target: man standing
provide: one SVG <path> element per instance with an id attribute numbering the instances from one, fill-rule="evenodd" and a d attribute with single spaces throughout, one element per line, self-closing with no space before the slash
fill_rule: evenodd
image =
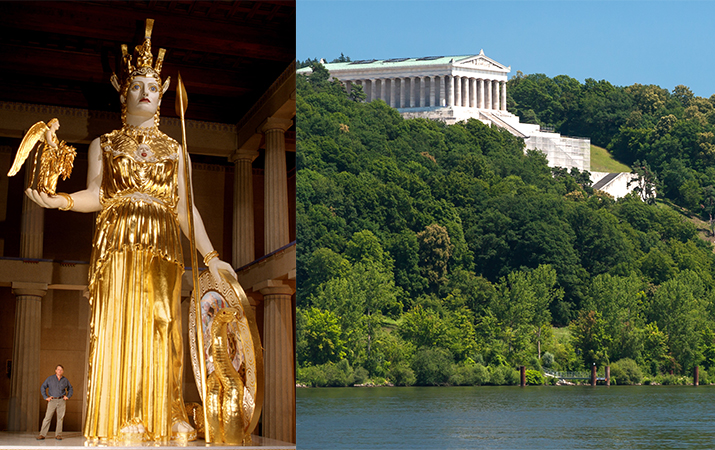
<path id="1" fill-rule="evenodd" d="M 43 397 L 48 403 L 47 411 L 37 440 L 45 439 L 46 434 L 48 433 L 53 415 L 57 410 L 57 421 L 55 439 L 62 440 L 62 430 L 63 420 L 66 409 L 65 401 L 69 399 L 73 393 L 73 389 L 68 379 L 63 376 L 64 369 L 62 365 L 57 365 L 54 375 L 48 377 L 41 386 L 41 393 Z"/>

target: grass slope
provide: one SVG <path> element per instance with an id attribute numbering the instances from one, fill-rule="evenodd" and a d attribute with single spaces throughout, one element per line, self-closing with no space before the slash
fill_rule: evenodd
<path id="1" fill-rule="evenodd" d="M 612 156 L 606 149 L 593 145 L 591 145 L 591 149 L 590 158 L 591 158 L 590 167 L 590 172 L 606 172 L 610 173 L 629 172 L 631 171 L 630 167 L 615 160 Z"/>

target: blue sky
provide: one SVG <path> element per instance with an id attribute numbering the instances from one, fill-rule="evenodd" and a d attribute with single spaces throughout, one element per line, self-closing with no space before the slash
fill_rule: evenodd
<path id="1" fill-rule="evenodd" d="M 586 78 L 605 79 L 615 85 L 656 84 L 671 91 L 678 84 L 688 85 L 697 96 L 709 97 L 715 93 L 715 2 L 705 1 L 446 1 L 337 1 L 297 0 L 297 59 L 324 58 L 329 61 L 343 53 L 353 59 L 360 59 L 477 54 L 482 48 L 488 57 L 511 67 L 510 77 L 521 71 L 526 74 L 543 73 L 551 77 L 564 74 L 583 82 Z"/>

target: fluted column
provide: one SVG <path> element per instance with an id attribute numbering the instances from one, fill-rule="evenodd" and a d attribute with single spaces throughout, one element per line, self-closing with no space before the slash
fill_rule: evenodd
<path id="1" fill-rule="evenodd" d="M 486 80 L 485 93 L 485 108 L 487 109 L 491 109 L 492 105 L 491 99 L 492 85 L 492 81 L 490 80 Z"/>
<path id="2" fill-rule="evenodd" d="M 470 107 L 472 108 L 476 108 L 477 106 L 477 102 L 476 98 L 477 92 L 477 85 L 476 81 L 478 81 L 474 78 L 470 78 Z"/>
<path id="3" fill-rule="evenodd" d="M 20 248 L 20 257 L 30 259 L 41 259 L 43 255 L 44 217 L 44 209 L 38 205 L 28 197 L 23 194 L 23 204 L 21 225 Z M 27 172 L 32 173 L 29 169 Z"/>
<path id="4" fill-rule="evenodd" d="M 410 77 L 409 80 L 409 89 L 408 87 L 409 93 L 409 107 L 415 107 L 415 79 L 417 78 Z"/>
<path id="5" fill-rule="evenodd" d="M 400 78 L 400 96 L 399 103 L 401 108 L 409 107 L 407 106 L 409 105 L 406 99 L 406 78 Z"/>
<path id="6" fill-rule="evenodd" d="M 294 379 L 293 318 L 291 300 L 293 288 L 271 281 L 269 286 L 260 290 L 264 297 L 264 334 L 263 332 L 265 385 L 272 387 L 265 390 L 263 413 L 263 436 L 288 442 L 295 442 L 295 383 Z"/>
<path id="7" fill-rule="evenodd" d="M 493 81 L 492 84 L 492 109 L 497 110 L 499 109 L 499 82 L 497 81 Z"/>
<path id="8" fill-rule="evenodd" d="M 484 90 L 485 88 L 484 83 L 484 79 L 479 79 L 478 82 L 478 108 L 483 109 L 484 107 Z"/>
<path id="9" fill-rule="evenodd" d="M 396 79 L 392 78 L 394 79 L 390 79 L 390 98 L 389 105 L 392 107 L 396 107 Z"/>
<path id="10" fill-rule="evenodd" d="M 446 99 L 446 76 L 440 76 L 440 82 L 439 80 L 440 88 L 440 106 L 447 106 Z"/>
<path id="11" fill-rule="evenodd" d="M 371 88 L 371 92 L 370 101 L 373 101 L 377 99 L 377 79 L 370 79 Z"/>
<path id="12" fill-rule="evenodd" d="M 420 103 L 419 107 L 425 107 L 425 82 L 427 78 L 428 77 L 420 77 L 420 95 L 419 99 Z"/>
<path id="13" fill-rule="evenodd" d="M 463 77 L 462 79 L 463 91 L 463 106 L 468 107 L 470 106 L 469 101 L 470 103 L 471 89 L 470 91 L 471 83 L 470 85 L 471 81 L 469 77 Z"/>
<path id="14" fill-rule="evenodd" d="M 454 77 L 450 76 L 448 81 L 447 82 L 449 91 L 448 93 L 448 97 L 447 102 L 448 106 L 454 106 Z"/>
<path id="15" fill-rule="evenodd" d="M 433 107 L 437 106 L 435 102 L 436 102 L 436 89 L 437 77 L 435 76 L 431 76 L 430 79 L 430 85 L 429 106 Z"/>
<path id="16" fill-rule="evenodd" d="M 12 288 L 16 297 L 15 310 L 15 324 L 13 346 L 11 384 L 8 419 L 8 430 L 34 432 L 39 431 L 39 405 L 38 394 L 41 381 L 40 376 L 41 302 L 47 291 L 47 284 L 39 283 L 26 283 L 12 282 Z"/>
<path id="17" fill-rule="evenodd" d="M 254 148 L 245 147 L 236 151 L 233 156 L 234 168 L 234 181 L 233 236 L 232 261 L 234 267 L 241 267 L 255 260 L 255 243 L 254 220 L 252 163 L 259 154 L 256 144 Z"/>
<path id="18" fill-rule="evenodd" d="M 288 206 L 287 175 L 285 155 L 285 132 L 292 124 L 292 120 L 288 119 L 269 118 L 264 123 L 262 130 L 265 135 L 266 150 L 265 155 L 265 176 L 264 180 L 265 204 L 264 208 L 265 212 L 265 253 L 267 254 L 289 243 L 289 227 Z"/>
<path id="19" fill-rule="evenodd" d="M 499 108 L 503 111 L 507 111 L 507 83 L 505 82 L 501 82 L 502 91 L 501 94 L 502 101 L 501 102 L 501 108 Z"/>
<path id="20" fill-rule="evenodd" d="M 459 76 L 455 76 L 454 79 L 454 83 L 453 81 L 454 87 L 455 97 L 454 106 L 461 106 L 461 77 Z"/>

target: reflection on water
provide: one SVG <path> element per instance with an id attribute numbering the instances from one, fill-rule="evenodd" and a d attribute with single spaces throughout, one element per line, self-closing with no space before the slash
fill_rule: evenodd
<path id="1" fill-rule="evenodd" d="M 496 449 L 634 449 L 715 448 L 715 386 L 647 386 L 577 387 L 556 386 L 552 387 L 475 387 L 343 388 L 297 389 L 297 449 Z"/>

